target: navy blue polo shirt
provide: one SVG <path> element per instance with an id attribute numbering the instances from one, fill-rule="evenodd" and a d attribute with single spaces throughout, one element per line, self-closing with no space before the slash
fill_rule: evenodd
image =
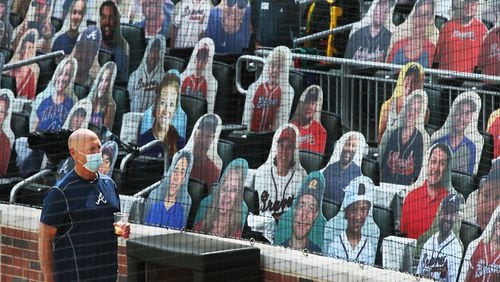
<path id="1" fill-rule="evenodd" d="M 92 181 L 84 180 L 79 176 L 72 170 L 53 187 L 49 190 L 44 199 L 40 222 L 57 228 L 57 232 L 53 242 L 54 260 L 54 274 L 56 281 L 81 281 L 85 280 L 100 281 L 116 281 L 117 275 L 117 237 L 114 233 L 113 220 L 113 213 L 120 210 L 120 205 L 115 183 L 107 176 L 100 174 L 97 180 Z"/>

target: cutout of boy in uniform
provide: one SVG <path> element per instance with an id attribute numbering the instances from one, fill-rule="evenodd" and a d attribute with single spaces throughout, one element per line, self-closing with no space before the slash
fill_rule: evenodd
<path id="1" fill-rule="evenodd" d="M 194 227 L 194 231 L 201 231 L 210 234 L 226 237 L 237 238 L 241 238 L 243 229 L 248 213 L 248 208 L 243 200 L 244 192 L 244 184 L 248 170 L 248 165 L 245 159 L 235 159 L 227 166 L 217 186 L 212 191 L 211 195 L 203 199 L 198 210 Z"/>
<path id="2" fill-rule="evenodd" d="M 344 190 L 353 179 L 362 175 L 361 168 L 361 164 L 364 153 L 368 148 L 368 146 L 364 137 L 361 133 L 350 131 L 352 132 L 345 133 L 337 142 L 333 153 L 327 166 L 321 171 L 324 175 L 326 183 L 326 188 L 324 198 L 327 199 L 332 200 L 335 204 L 340 205 L 344 198 Z"/>
<path id="3" fill-rule="evenodd" d="M 291 52 L 286 46 L 280 46 L 273 49 L 266 60 L 263 71 L 258 80 L 250 85 L 246 96 L 245 107 L 242 120 L 242 124 L 247 126 L 248 130 L 255 132 L 275 131 L 279 126 L 287 123 L 290 115 L 294 91 L 288 81 L 289 73 L 289 67 L 291 63 Z"/>
<path id="4" fill-rule="evenodd" d="M 156 97 L 156 89 L 165 75 L 164 65 L 165 43 L 165 38 L 161 35 L 159 35 L 150 40 L 141 63 L 137 69 L 130 75 L 127 88 L 131 99 L 131 112 L 143 112 L 148 108 L 152 106 Z"/>
<path id="5" fill-rule="evenodd" d="M 212 67 L 214 52 L 214 45 L 212 39 L 208 38 L 203 38 L 196 44 L 187 67 L 185 71 L 181 74 L 181 94 L 201 98 L 207 102 L 207 113 L 213 113 L 218 85 L 218 83 L 212 73 Z"/>
<path id="6" fill-rule="evenodd" d="M 326 254 L 335 257 L 370 265 L 374 265 L 378 239 L 380 231 L 373 219 L 373 195 L 374 185 L 370 178 L 364 176 L 360 176 L 351 181 L 345 190 L 345 197 L 340 210 L 339 214 L 329 221 L 325 230 L 325 239 L 328 238 L 329 242 Z"/>
<path id="7" fill-rule="evenodd" d="M 258 193 L 259 205 L 259 215 L 249 220 L 249 226 L 255 231 L 263 232 L 264 237 L 272 243 L 274 238 L 276 220 L 291 207 L 295 198 L 299 191 L 301 183 L 307 174 L 300 162 L 298 144 L 298 129 L 292 124 L 285 124 L 276 131 L 273 137 L 272 145 L 267 161 L 257 169 L 255 177 L 255 189 Z"/>
<path id="8" fill-rule="evenodd" d="M 0 92 L 0 178 L 6 176 L 7 171 L 10 159 L 12 147 L 14 143 L 15 138 L 10 126 L 11 120 L 12 108 L 10 105 L 14 98 L 14 96 L 10 90 L 6 89 L 1 89 Z"/>
<path id="9" fill-rule="evenodd" d="M 418 240 L 418 244 L 425 241 L 421 252 L 416 274 L 441 281 L 456 281 L 463 253 L 463 247 L 461 241 L 455 233 L 460 228 L 461 220 L 461 212 L 463 208 L 464 201 L 462 196 L 457 193 L 450 193 L 443 199 L 437 219 L 438 231 L 435 233 L 435 224 L 427 233 L 433 234 L 430 238 L 425 235 L 421 236 Z"/>
<path id="10" fill-rule="evenodd" d="M 17 97 L 22 97 L 26 99 L 32 100 L 35 98 L 38 79 L 40 71 L 38 64 L 34 63 L 33 64 L 22 66 L 12 69 L 8 73 L 9 75 L 14 77 L 16 81 L 16 91 Z M 13 56 L 9 62 L 9 64 L 28 59 L 35 57 L 36 49 L 36 44 L 38 37 L 38 33 L 36 29 L 30 29 L 23 33 L 19 41 L 20 41 Z"/>
<path id="11" fill-rule="evenodd" d="M 415 90 L 406 100 L 405 104 L 399 115 L 398 124 L 393 126 L 386 130 L 382 139 L 380 147 L 382 148 L 381 153 L 380 165 L 381 169 L 381 182 L 403 185 L 411 185 L 416 181 L 420 173 L 423 163 L 423 155 L 429 145 L 429 137 L 424 128 L 424 117 L 427 106 L 427 94 L 422 90 Z"/>
<path id="12" fill-rule="evenodd" d="M 295 113 L 291 121 L 292 124 L 296 125 L 299 130 L 299 146 L 300 150 L 306 150 L 322 154 L 324 153 L 327 136 L 327 132 L 320 122 L 321 118 L 321 113 L 323 98 L 322 89 L 316 85 L 312 85 L 305 89 L 301 96 Z"/>
<path id="13" fill-rule="evenodd" d="M 160 186 L 151 191 L 144 205 L 143 223 L 167 228 L 180 229 L 184 229 L 186 225 L 192 201 L 187 188 L 193 162 L 193 157 L 190 151 L 182 150 L 174 155 L 172 163 L 165 177 L 161 181 Z"/>
<path id="14" fill-rule="evenodd" d="M 452 169 L 460 171 L 472 175 L 477 173 L 481 153 L 483 148 L 484 140 L 477 127 L 478 118 L 481 107 L 481 100 L 478 94 L 472 91 L 462 93 L 454 100 L 449 114 L 444 125 L 432 135 L 431 140 L 432 144 L 441 143 L 447 144 L 453 152 L 453 164 Z"/>
<path id="15" fill-rule="evenodd" d="M 93 81 L 99 70 L 98 57 L 98 53 L 101 43 L 101 32 L 99 28 L 95 26 L 89 26 L 79 35 L 74 48 L 71 54 L 78 62 L 77 75 L 76 73 L 75 83 L 88 87 L 92 85 Z"/>
<path id="16" fill-rule="evenodd" d="M 185 148 L 193 153 L 194 162 L 191 177 L 204 181 L 209 188 L 215 183 L 217 182 L 221 174 L 222 162 L 217 150 L 217 146 L 220 134 L 222 122 L 219 116 L 215 114 L 205 114 L 197 121 L 194 127 L 193 132 Z"/>
<path id="17" fill-rule="evenodd" d="M 65 58 L 58 66 L 53 76 L 46 89 L 38 95 L 32 105 L 32 110 L 30 118 L 30 132 L 39 131 L 59 131 L 63 126 L 74 104 L 78 101 L 73 88 L 77 65 L 75 58 Z"/>
<path id="18" fill-rule="evenodd" d="M 357 60 L 377 62 L 385 62 L 392 34 L 386 26 L 387 20 L 391 15 L 391 10 L 394 5 L 394 0 L 375 0 L 372 3 L 366 15 L 359 23 L 355 23 L 350 35 L 345 52 L 344 57 L 345 58 Z"/>
<path id="19" fill-rule="evenodd" d="M 293 207 L 286 212 L 279 220 L 276 233 L 276 243 L 285 247 L 300 250 L 306 249 L 310 252 L 317 253 L 322 253 L 324 227 L 326 220 L 322 215 L 322 196 L 325 185 L 324 176 L 319 172 L 311 172 L 304 180 L 301 186 L 301 190 L 294 201 Z"/>

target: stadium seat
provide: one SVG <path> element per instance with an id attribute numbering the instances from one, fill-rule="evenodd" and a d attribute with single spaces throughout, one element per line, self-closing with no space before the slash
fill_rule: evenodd
<path id="1" fill-rule="evenodd" d="M 190 59 L 192 53 L 194 48 L 193 47 L 190 47 L 186 48 L 176 48 L 168 49 L 167 54 L 167 55 L 176 57 L 181 58 L 187 61 Z"/>
<path id="2" fill-rule="evenodd" d="M 244 187 L 244 201 L 246 204 L 250 213 L 257 215 L 259 214 L 259 206 L 258 195 L 257 191 L 252 189 L 248 187 Z"/>
<path id="3" fill-rule="evenodd" d="M 115 102 L 116 106 L 116 110 L 115 114 L 114 123 L 112 130 L 112 132 L 119 136 L 122 124 L 122 120 L 123 114 L 130 111 L 130 100 L 128 91 L 124 88 L 119 87 L 115 86 L 113 89 L 113 98 Z"/>
<path id="4" fill-rule="evenodd" d="M 50 81 L 51 80 L 56 68 L 56 63 L 54 58 L 50 58 L 46 59 L 37 61 L 37 63 L 40 69 L 39 78 L 38 76 L 37 88 L 36 92 L 37 94 L 43 91 L 47 86 Z M 38 52 L 37 51 L 36 56 L 43 55 L 43 53 Z"/>
<path id="5" fill-rule="evenodd" d="M 1 88 L 5 88 L 11 90 L 16 96 L 16 81 L 15 77 L 9 75 L 3 74 L 1 76 Z"/>
<path id="6" fill-rule="evenodd" d="M 324 198 L 323 200 L 322 207 L 323 216 L 327 219 L 325 220 L 329 220 L 334 217 L 335 217 L 340 209 L 340 205 L 337 204 L 332 201 L 332 200 Z"/>
<path id="7" fill-rule="evenodd" d="M 113 55 L 110 51 L 102 49 L 99 49 L 98 54 L 98 62 L 100 66 L 102 66 L 106 63 L 110 61 L 113 61 Z"/>
<path id="8" fill-rule="evenodd" d="M 51 23 L 53 27 L 54 27 L 56 32 L 58 32 L 61 28 L 63 24 L 63 20 L 55 17 L 51 17 Z"/>
<path id="9" fill-rule="evenodd" d="M 380 182 L 380 170 L 378 161 L 376 159 L 368 158 L 363 157 L 362 162 L 361 168 L 362 172 L 363 175 L 368 177 L 371 178 L 374 183 L 374 185 L 378 186 Z"/>
<path id="10" fill-rule="evenodd" d="M 271 147 L 272 139 L 275 132 L 254 132 L 237 130 L 230 133 L 225 139 L 232 141 L 235 145 L 235 158 L 242 158 L 246 159 L 249 165 L 249 168 L 255 169 L 265 162 L 269 154 Z"/>
<path id="11" fill-rule="evenodd" d="M 192 202 L 186 226 L 186 230 L 192 230 L 196 216 L 200 203 L 204 197 L 208 196 L 208 190 L 207 185 L 204 181 L 192 178 L 190 178 L 188 184 L 188 192 L 191 196 Z"/>
<path id="12" fill-rule="evenodd" d="M 427 94 L 428 100 L 429 118 L 428 125 L 438 129 L 442 127 L 445 121 L 446 117 L 446 112 L 444 106 L 444 101 L 442 98 L 443 93 L 438 89 L 433 87 L 429 87 L 425 86 L 424 90 Z M 428 135 L 431 135 L 430 131 Z"/>
<path id="13" fill-rule="evenodd" d="M 219 139 L 218 144 L 217 151 L 218 149 L 218 154 L 222 160 L 223 163 L 221 171 L 224 171 L 225 167 L 234 159 L 234 143 L 230 141 L 222 139 Z"/>
<path id="14" fill-rule="evenodd" d="M 164 172 L 164 160 L 159 158 L 155 158 L 144 156 L 137 156 L 130 161 L 120 172 L 119 178 L 116 182 L 120 194 L 128 195 L 132 195 L 144 188 L 160 180 Z"/>
<path id="15" fill-rule="evenodd" d="M 489 172 L 491 167 L 491 163 L 493 159 L 494 155 L 493 153 L 494 151 L 494 140 L 492 135 L 486 132 L 480 132 L 484 140 L 483 150 L 482 151 L 478 169 L 477 174 L 479 176 L 487 175 Z"/>
<path id="16" fill-rule="evenodd" d="M 333 152 L 335 142 L 342 136 L 343 131 L 340 116 L 334 113 L 326 111 L 321 111 L 321 123 L 327 132 L 327 138 L 326 142 L 324 155 L 327 162 Z"/>
<path id="17" fill-rule="evenodd" d="M 187 116 L 187 124 L 186 139 L 184 140 L 189 140 L 190 135 L 197 120 L 207 112 L 207 102 L 201 98 L 193 96 L 181 95 L 181 106 Z"/>
<path id="18" fill-rule="evenodd" d="M 179 71 L 179 72 L 183 72 L 185 68 L 187 63 L 184 59 L 172 56 L 165 55 L 164 62 L 164 67 L 165 71 L 172 70 L 170 69 L 175 69 Z"/>
<path id="19" fill-rule="evenodd" d="M 241 122 L 245 99 L 244 95 L 239 95 L 235 88 L 235 69 L 233 65 L 220 62 L 214 61 L 212 65 L 212 72 L 218 83 L 217 92 L 215 102 L 214 112 L 220 116 L 224 124 L 237 124 Z"/>
<path id="20" fill-rule="evenodd" d="M 305 75 L 301 72 L 293 70 L 292 69 L 289 73 L 289 82 L 292 87 L 294 91 L 293 103 L 292 106 L 290 114 L 291 114 L 290 118 L 291 118 L 298 104 L 300 97 L 302 93 L 306 88 L 305 83 Z"/>
<path id="21" fill-rule="evenodd" d="M 23 19 L 18 15 L 14 13 L 10 13 L 10 21 L 13 28 L 14 29 L 22 23 Z"/>
<path id="22" fill-rule="evenodd" d="M 128 42 L 130 51 L 129 58 L 129 74 L 133 72 L 137 69 L 141 62 L 143 58 L 147 43 L 145 39 L 144 29 L 132 24 L 127 24 L 121 23 L 121 33 L 124 39 Z"/>
<path id="23" fill-rule="evenodd" d="M 471 192 L 475 191 L 478 187 L 478 184 L 475 177 L 472 175 L 462 172 L 453 170 L 451 173 L 451 177 L 453 186 L 457 192 L 458 192 L 464 197 L 465 201 Z"/>
<path id="24" fill-rule="evenodd" d="M 89 87 L 75 83 L 74 84 L 74 92 L 77 97 L 79 100 L 84 98 L 87 97 L 88 94 L 90 90 L 89 91 Z"/>
<path id="25" fill-rule="evenodd" d="M 306 171 L 308 173 L 310 173 L 314 171 L 318 171 L 322 168 L 323 160 L 323 155 L 318 153 L 305 150 L 300 150 L 299 152 L 300 162 L 302 166 Z"/>
<path id="26" fill-rule="evenodd" d="M 479 225 L 466 221 L 462 221 L 461 227 L 460 230 L 460 238 L 464 246 L 464 250 L 467 250 L 467 245 L 468 247 L 469 243 L 478 238 L 481 234 L 481 230 Z"/>
<path id="27" fill-rule="evenodd" d="M 374 204 L 373 209 L 373 218 L 380 230 L 380 233 L 375 262 L 376 265 L 382 265 L 382 243 L 384 238 L 391 235 L 394 235 L 395 231 L 394 226 L 394 217 L 391 209 L 384 207 L 379 206 Z"/>
<path id="28" fill-rule="evenodd" d="M 11 116 L 11 128 L 14 134 L 16 139 L 22 137 L 24 137 L 28 135 L 29 129 L 28 125 L 29 123 L 29 116 L 26 114 L 13 112 Z"/>
<path id="29" fill-rule="evenodd" d="M 5 48 L 0 48 L 0 53 L 2 53 L 4 57 L 4 61 L 7 62 L 9 62 L 11 59 L 13 55 L 13 50 Z"/>

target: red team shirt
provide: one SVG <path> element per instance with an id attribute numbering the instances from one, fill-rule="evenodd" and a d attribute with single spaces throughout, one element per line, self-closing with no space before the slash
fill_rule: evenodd
<path id="1" fill-rule="evenodd" d="M 326 131 L 322 125 L 317 121 L 313 119 L 311 125 L 307 128 L 300 126 L 297 121 L 291 122 L 298 127 L 299 131 L 299 138 L 298 138 L 300 150 L 306 150 L 322 154 L 324 153 L 326 143 L 327 135 Z"/>
<path id="2" fill-rule="evenodd" d="M 438 196 L 434 199 L 430 198 L 427 191 L 427 180 L 422 186 L 410 192 L 407 196 L 402 206 L 401 225 L 401 232 L 406 233 L 407 237 L 410 238 L 418 239 L 418 237 L 429 229 L 435 217 L 440 204 L 442 200 L 448 193 L 448 192 L 445 188 L 439 189 Z"/>
<path id="3" fill-rule="evenodd" d="M 471 258 L 470 262 L 471 266 L 469 270 L 470 275 L 468 275 L 470 279 L 468 281 L 478 282 L 491 281 L 500 281 L 500 249 L 495 252 L 491 252 L 490 247 L 484 244 L 482 240 L 481 240 L 475 250 Z"/>
<path id="4" fill-rule="evenodd" d="M 482 46 L 478 64 L 482 69 L 482 74 L 495 75 L 500 75 L 500 26 L 491 30 L 488 34 L 484 41 Z"/>
<path id="5" fill-rule="evenodd" d="M 447 23 L 441 28 L 435 56 L 435 61 L 439 63 L 439 68 L 463 72 L 473 72 L 474 68 L 477 64 L 480 50 L 483 39 L 487 31 L 487 29 L 484 24 L 476 19 L 473 19 L 469 26 L 465 27 L 461 25 L 460 21 L 456 20 Z"/>
<path id="6" fill-rule="evenodd" d="M 181 89 L 181 93 L 185 95 L 195 96 L 204 99 L 206 102 L 207 98 L 207 83 L 204 77 L 202 76 L 197 77 L 195 74 L 193 74 L 187 77 L 186 77 L 182 83 Z"/>
<path id="7" fill-rule="evenodd" d="M 496 118 L 495 118 L 488 131 L 493 137 L 494 143 L 494 158 L 496 158 L 500 156 L 500 116 Z"/>
<path id="8" fill-rule="evenodd" d="M 279 86 L 270 84 L 269 83 L 265 83 L 258 86 L 253 99 L 253 105 L 254 109 L 251 118 L 251 125 L 250 130 L 254 132 L 271 131 L 275 131 L 275 121 L 278 115 L 280 109 L 281 103 L 281 89 Z"/>

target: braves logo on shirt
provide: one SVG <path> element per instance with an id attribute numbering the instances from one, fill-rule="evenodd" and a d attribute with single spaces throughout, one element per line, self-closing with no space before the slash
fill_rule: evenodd
<path id="1" fill-rule="evenodd" d="M 265 190 L 266 191 L 263 191 L 260 198 L 261 202 L 260 209 L 261 212 L 268 212 L 266 211 L 272 212 L 273 217 L 275 218 L 279 218 L 283 213 L 285 208 L 287 208 L 291 207 L 294 199 L 294 195 L 288 197 L 281 200 L 277 200 L 273 202 L 269 197 L 269 192 Z"/>

